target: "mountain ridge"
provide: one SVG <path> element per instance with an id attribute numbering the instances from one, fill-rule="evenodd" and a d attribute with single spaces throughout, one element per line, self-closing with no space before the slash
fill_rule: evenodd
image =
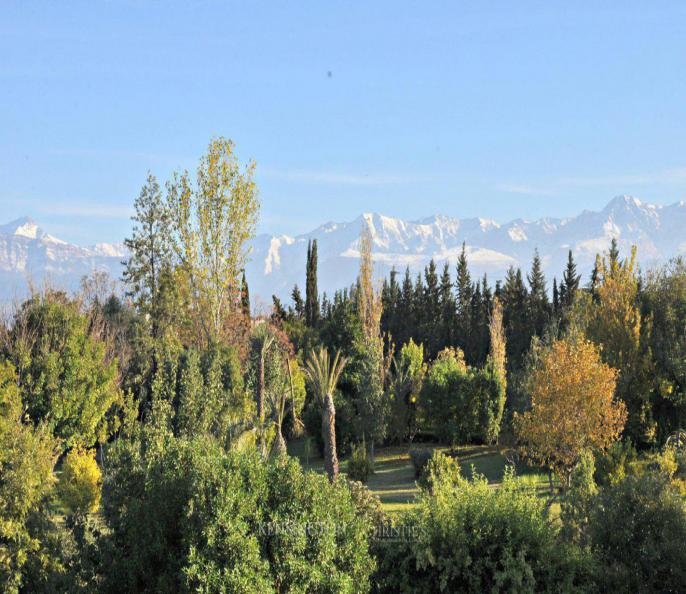
<path id="1" fill-rule="evenodd" d="M 565 264 L 568 250 L 572 250 L 580 272 L 586 279 L 597 254 L 607 250 L 612 238 L 617 238 L 622 253 L 627 253 L 631 245 L 637 244 L 640 264 L 645 268 L 686 252 L 686 206 L 683 200 L 666 205 L 654 205 L 623 194 L 612 199 L 599 211 L 584 210 L 576 216 L 567 217 L 517 218 L 505 223 L 482 217 L 461 218 L 440 214 L 409 220 L 374 212 L 366 212 L 347 222 L 329 221 L 306 233 L 293 236 L 287 235 L 259 234 L 251 241 L 251 254 L 246 273 L 257 311 L 265 311 L 273 294 L 287 300 L 295 284 L 304 285 L 307 243 L 315 238 L 318 244 L 319 290 L 328 294 L 351 285 L 356 277 L 359 257 L 358 242 L 362 226 L 368 226 L 372 236 L 375 275 L 380 279 L 394 267 L 402 273 L 408 265 L 412 274 L 418 274 L 433 257 L 439 266 L 448 261 L 454 274 L 454 266 L 464 243 L 473 278 L 487 274 L 491 282 L 503 278 L 509 266 L 528 268 L 535 250 L 539 252 L 550 284 L 553 276 L 559 277 Z M 76 290 L 83 276 L 95 270 L 107 271 L 113 278 L 120 278 L 126 251 L 123 243 L 112 244 L 104 243 L 82 247 L 64 241 L 49 234 L 30 217 L 22 217 L 0 226 L 0 302 L 26 294 L 29 283 L 47 278 L 58 288 Z"/>

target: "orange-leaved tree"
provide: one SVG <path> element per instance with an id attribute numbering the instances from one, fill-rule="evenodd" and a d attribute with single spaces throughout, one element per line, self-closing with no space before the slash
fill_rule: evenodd
<path id="1" fill-rule="evenodd" d="M 525 457 L 554 471 L 560 478 L 565 487 L 569 485 L 570 477 L 583 451 L 587 449 L 605 449 L 618 438 L 624 426 L 627 414 L 625 404 L 614 399 L 617 376 L 617 371 L 603 363 L 597 346 L 583 338 L 571 339 L 556 340 L 531 372 L 529 379 L 529 393 L 531 397 L 531 409 L 526 413 L 515 416 L 515 427 L 517 438 Z"/>

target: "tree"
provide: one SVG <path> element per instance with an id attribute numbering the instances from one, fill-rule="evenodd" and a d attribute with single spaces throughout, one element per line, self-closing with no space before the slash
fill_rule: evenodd
<path id="1" fill-rule="evenodd" d="M 338 381 L 346 363 L 346 359 L 340 357 L 340 352 L 336 353 L 332 361 L 325 347 L 310 354 L 305 366 L 305 372 L 315 394 L 322 404 L 322 434 L 324 442 L 324 464 L 330 482 L 334 481 L 338 474 L 338 462 L 336 448 L 335 423 L 335 410 L 333 397 Z"/>
<path id="2" fill-rule="evenodd" d="M 565 307 L 569 307 L 573 304 L 580 282 L 580 275 L 577 274 L 576 265 L 573 258 L 572 250 L 570 249 L 568 253 L 568 258 L 560 289 L 560 298 L 561 304 Z"/>
<path id="3" fill-rule="evenodd" d="M 403 345 L 393 361 L 389 386 L 390 413 L 389 428 L 389 436 L 392 441 L 412 440 L 417 430 L 417 416 L 418 400 L 426 370 L 424 362 L 424 354 L 423 345 L 417 345 L 411 338 L 408 343 Z"/>
<path id="4" fill-rule="evenodd" d="M 468 346 L 468 338 L 470 333 L 471 319 L 471 308 L 473 288 L 469 271 L 466 253 L 466 244 L 463 243 L 461 252 L 457 263 L 456 288 L 457 324 L 455 340 L 457 346 L 461 347 L 464 352 Z"/>
<path id="5" fill-rule="evenodd" d="M 95 458 L 95 451 L 76 447 L 69 451 L 64 460 L 58 486 L 58 492 L 61 502 L 70 515 L 83 515 L 97 511 L 100 505 L 102 482 L 102 474 Z"/>
<path id="6" fill-rule="evenodd" d="M 43 295 L 35 295 L 21 305 L 15 316 L 4 351 L 5 357 L 12 361 L 17 371 L 20 393 L 27 413 L 36 426 L 43 421 L 60 441 L 64 450 L 77 445 L 88 447 L 104 442 L 116 427 L 118 405 L 122 404 L 122 395 L 117 383 L 118 376 L 117 361 L 108 352 L 107 345 L 93 331 L 90 318 L 79 310 L 79 304 L 68 299 L 61 293 L 48 292 Z"/>
<path id="7" fill-rule="evenodd" d="M 125 240 L 125 244 L 130 254 L 124 265 L 123 278 L 128 287 L 127 293 L 133 298 L 140 312 L 149 317 L 151 333 L 154 338 L 158 337 L 164 324 L 168 319 L 170 312 L 166 311 L 167 300 L 165 292 L 173 287 L 169 280 L 172 270 L 172 249 L 170 232 L 171 224 L 170 212 L 167 204 L 163 201 L 158 182 L 154 175 L 149 174 L 147 180 L 134 204 L 135 214 L 132 218 L 134 224 L 131 237 Z"/>
<path id="8" fill-rule="evenodd" d="M 255 165 L 252 161 L 241 171 L 233 142 L 222 137 L 211 141 L 206 155 L 201 158 L 194 185 L 187 171 L 174 177 L 168 184 L 168 205 L 171 215 L 172 244 L 188 284 L 186 296 L 194 319 L 198 319 L 206 343 L 216 342 L 228 329 L 227 322 L 237 311 L 240 287 L 238 274 L 244 269 L 248 254 L 247 242 L 254 234 L 259 208 L 257 189 L 253 177 Z"/>
<path id="9" fill-rule="evenodd" d="M 319 296 L 317 282 L 317 267 L 318 263 L 317 250 L 317 242 L 314 238 L 308 245 L 306 272 L 306 288 L 305 311 L 305 321 L 308 326 L 312 328 L 316 327 L 319 321 L 320 313 Z"/>
<path id="10" fill-rule="evenodd" d="M 53 469 L 57 456 L 57 445 L 44 423 L 36 427 L 23 423 L 23 409 L 14 367 L 7 361 L 0 361 L 0 582 L 6 592 L 19 592 L 25 580 L 25 566 L 32 558 L 37 559 L 50 552 L 44 550 L 44 522 L 54 481 Z"/>
<path id="11" fill-rule="evenodd" d="M 601 361 L 598 348 L 589 341 L 579 338 L 554 341 L 549 349 L 540 359 L 530 375 L 528 384 L 531 401 L 531 410 L 522 414 L 515 413 L 515 430 L 524 455 L 535 462 L 552 468 L 560 477 L 565 487 L 569 485 L 571 475 L 583 451 L 587 449 L 605 450 L 621 434 L 626 418 L 626 407 L 613 399 L 616 382 L 617 372 Z"/>
<path id="12" fill-rule="evenodd" d="M 251 307 L 249 289 L 248 284 L 246 279 L 245 270 L 242 274 L 241 285 L 241 308 L 242 312 L 246 319 L 250 320 L 251 316 Z"/>
<path id="13" fill-rule="evenodd" d="M 535 250 L 531 271 L 527 276 L 527 280 L 529 285 L 528 298 L 528 317 L 531 328 L 531 334 L 541 335 L 549 317 L 549 305 L 545 277 L 543 273 L 541 260 L 537 250 Z"/>
<path id="14" fill-rule="evenodd" d="M 627 430 L 633 439 L 648 442 L 654 442 L 656 429 L 650 400 L 654 374 L 652 358 L 641 338 L 644 331 L 643 317 L 639 308 L 638 277 L 636 271 L 636 250 L 634 246 L 629 257 L 620 262 L 615 241 L 609 259 L 600 259 L 599 277 L 600 281 L 595 290 L 595 306 L 591 311 L 587 331 L 589 338 L 602 347 L 602 359 L 620 372 L 617 387 L 617 396 L 626 404 L 628 412 Z"/>
<path id="15" fill-rule="evenodd" d="M 387 400 L 384 392 L 386 364 L 384 356 L 384 346 L 380 330 L 382 310 L 382 301 L 373 283 L 372 235 L 367 225 L 362 228 L 360 239 L 360 268 L 358 278 L 356 295 L 358 314 L 362 328 L 361 344 L 357 345 L 357 349 L 361 356 L 356 361 L 360 376 L 357 404 L 362 439 L 368 443 L 373 459 L 374 445 L 385 437 L 387 422 Z"/>

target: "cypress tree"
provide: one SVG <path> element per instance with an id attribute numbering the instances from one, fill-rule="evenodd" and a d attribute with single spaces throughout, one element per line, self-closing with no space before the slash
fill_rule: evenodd
<path id="1" fill-rule="evenodd" d="M 244 316 L 249 320 L 251 316 L 251 308 L 248 283 L 246 279 L 245 270 L 242 274 L 241 289 L 241 308 Z"/>
<path id="2" fill-rule="evenodd" d="M 317 280 L 317 268 L 318 264 L 317 249 L 317 242 L 314 238 L 308 245 L 306 271 L 306 286 L 305 309 L 305 322 L 310 327 L 315 327 L 319 324 L 320 311 Z"/>
<path id="3" fill-rule="evenodd" d="M 439 281 L 435 263 L 432 258 L 430 262 L 425 269 L 424 274 L 425 278 L 424 299 L 424 324 L 423 333 L 426 338 L 426 347 L 430 357 L 434 357 L 438 352 L 438 345 L 441 339 L 442 332 L 440 326 L 441 315 Z"/>
<path id="4" fill-rule="evenodd" d="M 542 270 L 542 265 L 538 250 L 535 250 L 530 273 L 526 277 L 529 285 L 528 302 L 528 313 L 529 321 L 531 326 L 530 330 L 531 334 L 541 335 L 548 319 L 549 302 L 546 287 L 545 277 Z"/>

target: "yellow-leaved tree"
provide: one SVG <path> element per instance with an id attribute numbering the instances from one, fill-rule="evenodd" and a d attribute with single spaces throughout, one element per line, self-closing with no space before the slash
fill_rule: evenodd
<path id="1" fill-rule="evenodd" d="M 534 462 L 548 467 L 558 475 L 565 487 L 569 485 L 571 474 L 585 449 L 604 450 L 619 437 L 626 420 L 626 405 L 614 399 L 617 376 L 616 370 L 603 363 L 597 346 L 583 338 L 556 340 L 543 355 L 528 379 L 528 388 L 531 399 L 531 409 L 523 414 L 515 414 L 515 431 L 524 456 Z"/>
<path id="2" fill-rule="evenodd" d="M 68 513 L 72 515 L 91 513 L 97 511 L 100 503 L 102 484 L 102 474 L 95 458 L 95 451 L 76 447 L 66 455 L 58 485 L 58 491 L 60 498 Z"/>

